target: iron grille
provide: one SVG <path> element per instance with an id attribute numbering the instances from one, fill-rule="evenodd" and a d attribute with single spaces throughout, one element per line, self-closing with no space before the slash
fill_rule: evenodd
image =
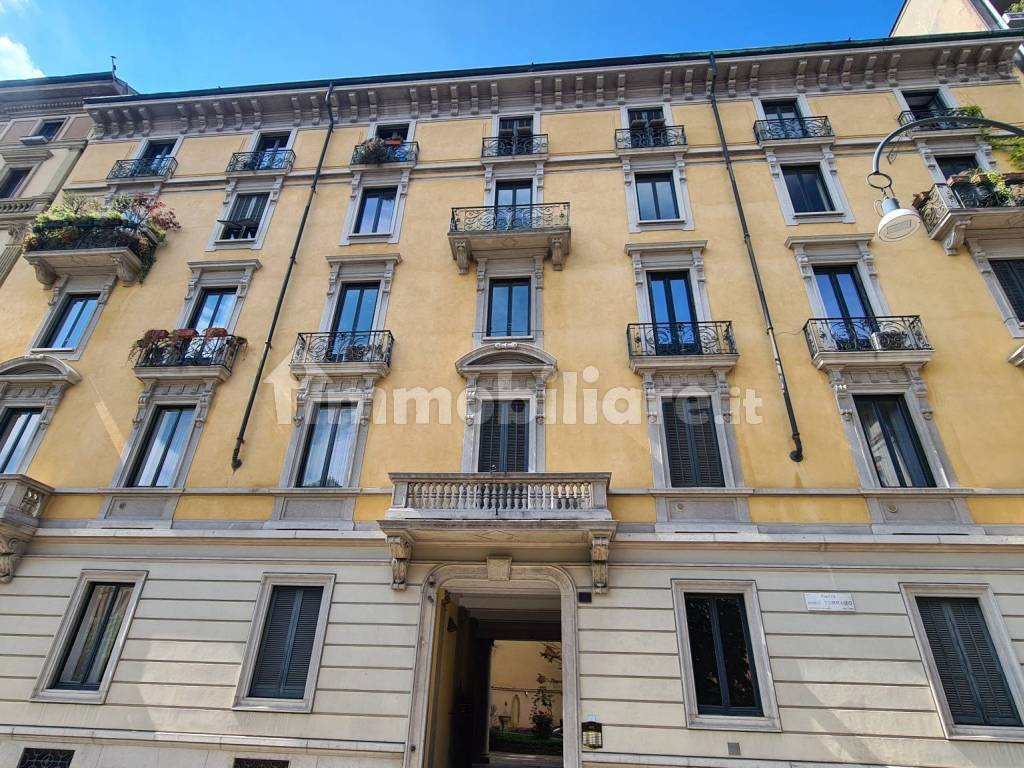
<path id="1" fill-rule="evenodd" d="M 972 117 L 982 117 L 977 108 L 972 106 L 951 108 L 906 110 L 901 112 L 897 118 L 901 126 L 918 120 L 949 117 L 949 120 L 941 120 L 928 124 L 915 127 L 915 130 L 927 131 L 960 129 L 974 127 L 964 122 L 956 120 L 957 116 Z"/>
<path id="2" fill-rule="evenodd" d="M 615 131 L 615 143 L 616 149 L 623 150 L 678 146 L 685 146 L 687 142 L 683 126 L 650 126 L 641 128 L 620 129 Z"/>
<path id="3" fill-rule="evenodd" d="M 525 230 L 536 230 L 569 226 L 569 202 L 544 204 L 453 208 L 450 228 L 451 232 Z"/>
<path id="4" fill-rule="evenodd" d="M 393 334 L 389 330 L 299 333 L 292 357 L 292 363 L 332 364 L 337 363 L 379 363 L 390 364 L 393 344 Z"/>
<path id="5" fill-rule="evenodd" d="M 219 335 L 190 332 L 186 329 L 175 333 L 163 331 L 152 332 L 138 342 L 133 350 L 135 367 L 144 369 L 185 367 L 190 366 L 215 367 L 219 366 L 231 371 L 239 350 L 247 343 L 242 337 L 226 334 Z"/>
<path id="6" fill-rule="evenodd" d="M 932 350 L 930 343 L 926 336 L 919 316 L 884 316 L 880 317 L 816 318 L 808 320 L 804 327 L 805 337 L 812 356 L 825 352 L 870 352 Z"/>
<path id="7" fill-rule="evenodd" d="M 387 140 L 374 139 L 355 146 L 351 160 L 351 164 L 380 164 L 398 162 L 416 162 L 418 155 L 418 142 L 389 143 Z"/>
<path id="8" fill-rule="evenodd" d="M 1007 181 L 1003 189 L 987 181 L 975 182 L 964 180 L 949 184 L 943 183 L 934 185 L 928 192 L 918 196 L 914 203 L 929 233 L 933 232 L 948 212 L 960 209 L 997 208 L 1004 207 L 1012 208 L 1024 206 L 1024 181 Z"/>
<path id="9" fill-rule="evenodd" d="M 18 768 L 69 768 L 74 754 L 73 750 L 25 748 L 18 763 Z"/>
<path id="10" fill-rule="evenodd" d="M 167 178 L 175 173 L 177 166 L 177 160 L 172 157 L 165 156 L 156 158 L 141 158 L 133 160 L 122 160 L 116 161 L 107 178 L 112 179 L 121 179 L 143 177 L 152 177 Z"/>
<path id="11" fill-rule="evenodd" d="M 708 321 L 704 322 L 669 323 L 636 323 L 627 325 L 627 339 L 630 357 L 670 356 L 716 354 L 736 354 L 736 348 L 731 321 Z"/>
<path id="12" fill-rule="evenodd" d="M 801 117 L 797 118 L 775 118 L 763 120 L 759 120 L 754 123 L 754 132 L 757 142 L 795 140 L 813 138 L 832 137 L 834 134 L 828 117 Z"/>
<path id="13" fill-rule="evenodd" d="M 275 149 L 269 150 L 237 153 L 233 154 L 226 169 L 228 173 L 235 172 L 290 171 L 294 163 L 295 157 L 294 151 L 289 149 Z"/>
<path id="14" fill-rule="evenodd" d="M 235 758 L 233 764 L 233 768 L 288 768 L 290 761 L 283 760 L 244 758 Z"/>
<path id="15" fill-rule="evenodd" d="M 526 136 L 507 136 L 489 137 L 482 140 L 481 157 L 502 157 L 524 155 L 546 154 L 548 150 L 548 134 L 537 134 Z"/>

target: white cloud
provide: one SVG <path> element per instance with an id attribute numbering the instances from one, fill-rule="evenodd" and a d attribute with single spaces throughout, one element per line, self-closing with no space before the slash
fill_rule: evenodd
<path id="1" fill-rule="evenodd" d="M 26 47 L 22 44 L 12 40 L 6 36 L 0 36 L 0 80 L 30 78 L 43 76 L 43 72 L 33 63 Z"/>
<path id="2" fill-rule="evenodd" d="M 29 7 L 31 0 L 0 0 L 0 14 L 11 12 L 21 12 L 25 10 Z"/>

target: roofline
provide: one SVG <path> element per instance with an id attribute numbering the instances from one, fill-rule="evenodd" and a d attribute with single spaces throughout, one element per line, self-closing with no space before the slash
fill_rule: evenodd
<path id="1" fill-rule="evenodd" d="M 105 81 L 120 82 L 111 71 L 91 73 L 79 73 L 64 75 L 22 79 L 0 80 L 0 88 L 8 88 L 25 87 Z"/>
<path id="2" fill-rule="evenodd" d="M 398 83 L 410 81 L 511 75 L 590 68 L 631 66 L 648 64 L 659 65 L 708 59 L 712 53 L 719 59 L 779 55 L 847 49 L 878 47 L 906 46 L 922 43 L 934 43 L 1022 37 L 1021 30 L 1008 29 L 977 32 L 851 40 L 714 51 L 702 51 L 591 59 L 496 67 L 422 72 L 285 82 L 182 91 L 172 91 L 109 97 L 91 97 L 85 99 L 86 105 L 190 98 L 260 92 L 327 88 L 331 84 L 337 87 Z"/>
<path id="3" fill-rule="evenodd" d="M 903 0 L 900 8 L 894 20 L 890 29 L 889 36 L 890 38 L 894 37 L 895 30 L 899 23 L 911 0 Z"/>

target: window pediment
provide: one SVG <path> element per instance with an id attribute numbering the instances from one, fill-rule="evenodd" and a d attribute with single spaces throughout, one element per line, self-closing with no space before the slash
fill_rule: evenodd
<path id="1" fill-rule="evenodd" d="M 558 363 L 555 358 L 535 345 L 521 342 L 497 342 L 484 345 L 460 357 L 456 362 L 456 370 L 465 378 L 477 377 L 486 374 L 500 375 L 529 374 L 545 379 L 555 372 Z"/>
<path id="2" fill-rule="evenodd" d="M 60 359 L 47 355 L 27 355 L 0 363 L 0 384 L 36 384 L 40 385 L 49 384 L 61 384 L 65 386 L 77 383 L 82 378 L 75 369 Z"/>

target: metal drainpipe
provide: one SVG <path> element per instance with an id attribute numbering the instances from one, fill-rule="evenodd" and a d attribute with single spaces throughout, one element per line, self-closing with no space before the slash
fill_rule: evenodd
<path id="1" fill-rule="evenodd" d="M 802 442 L 784 368 L 778 348 L 773 324 L 741 199 L 716 99 L 714 84 L 717 74 L 717 66 L 715 56 L 711 52 L 709 59 L 712 81 L 709 95 L 724 158 L 747 253 L 759 298 L 760 306 L 772 352 L 789 422 L 794 449 L 789 453 L 789 458 L 795 462 L 803 461 L 804 456 Z"/>
<path id="2" fill-rule="evenodd" d="M 335 126 L 335 122 L 330 100 L 333 90 L 333 82 L 328 88 L 325 98 L 329 124 L 315 171 L 310 186 L 308 195 L 293 246 L 287 270 L 282 282 L 256 374 L 255 374 L 243 417 L 231 457 L 231 466 L 233 471 L 238 469 L 242 464 L 240 453 L 245 440 L 245 435 L 259 387 L 272 345 L 272 343 L 294 267 L 297 261 L 297 256 L 313 199 L 315 195 L 329 143 Z"/>

